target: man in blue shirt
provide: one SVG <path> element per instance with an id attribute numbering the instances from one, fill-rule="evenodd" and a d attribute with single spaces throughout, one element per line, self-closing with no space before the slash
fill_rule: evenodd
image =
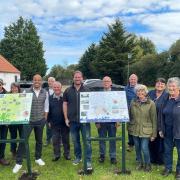
<path id="1" fill-rule="evenodd" d="M 135 90 L 135 86 L 136 86 L 138 82 L 138 78 L 136 74 L 131 74 L 129 78 L 129 82 L 127 86 L 125 88 L 127 98 L 128 108 L 129 110 L 132 99 L 134 99 L 136 96 Z M 128 133 L 128 146 L 127 151 L 129 151 L 129 152 L 133 150 L 134 143 L 132 135 L 129 135 Z"/>

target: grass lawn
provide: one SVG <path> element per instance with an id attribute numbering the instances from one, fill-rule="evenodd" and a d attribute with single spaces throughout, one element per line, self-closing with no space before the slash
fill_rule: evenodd
<path id="1" fill-rule="evenodd" d="M 91 180 L 89 179 L 98 180 L 114 180 L 119 179 L 128 180 L 132 179 L 133 180 L 142 180 L 140 179 L 149 180 L 157 180 L 163 179 L 160 173 L 163 168 L 162 166 L 153 166 L 153 171 L 150 173 L 146 173 L 142 171 L 135 171 L 135 152 L 127 152 L 126 155 L 127 169 L 131 170 L 131 175 L 115 175 L 113 172 L 116 167 L 121 168 L 121 150 L 122 150 L 120 141 L 117 142 L 117 157 L 118 163 L 116 166 L 110 164 L 109 158 L 107 153 L 106 159 L 104 164 L 100 164 L 98 161 L 98 156 L 99 156 L 98 152 L 99 145 L 98 147 L 98 142 L 92 142 L 92 146 L 93 152 L 92 160 L 94 171 L 92 175 L 86 176 L 79 176 L 77 173 L 78 170 L 82 168 L 82 163 L 77 166 L 72 165 L 72 161 L 66 161 L 63 157 L 57 162 L 51 162 L 53 156 L 52 147 L 51 145 L 47 147 L 43 147 L 43 154 L 42 159 L 46 162 L 46 166 L 40 167 L 34 163 L 34 134 L 32 133 L 30 140 L 30 147 L 32 167 L 33 171 L 37 170 L 40 174 L 37 179 L 40 180 Z M 26 170 L 26 162 L 24 159 L 22 170 L 17 174 L 12 174 L 12 169 L 15 164 L 15 161 L 11 159 L 10 149 L 10 145 L 7 143 L 6 152 L 6 157 L 11 161 L 11 165 L 7 167 L 0 166 L 0 180 L 13 180 L 18 179 L 22 172 Z M 96 127 L 92 123 L 92 136 L 97 136 L 97 132 Z M 74 158 L 73 153 L 73 147 L 71 143 L 71 155 L 72 159 Z M 165 178 L 167 180 L 174 179 L 174 175 L 170 175 L 169 177 Z M 119 137 L 121 134 L 121 127 L 119 127 L 117 134 Z M 44 141 L 45 139 L 45 132 L 44 134 Z M 174 152 L 176 159 L 176 153 Z M 108 153 L 108 147 L 107 150 Z"/>

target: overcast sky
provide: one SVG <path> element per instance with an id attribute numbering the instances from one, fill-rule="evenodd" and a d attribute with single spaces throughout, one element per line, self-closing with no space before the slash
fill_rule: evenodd
<path id="1" fill-rule="evenodd" d="M 107 30 L 107 24 L 111 24 L 118 16 L 123 23 L 127 31 L 130 32 L 147 37 L 154 42 L 159 52 L 168 49 L 171 44 L 180 38 L 180 0 L 0 0 L 0 39 L 2 39 L 4 34 L 4 27 L 7 26 L 13 22 L 17 21 L 18 17 L 21 16 L 32 19 L 44 44 L 45 56 L 46 61 L 49 68 L 56 64 L 68 65 L 74 63 L 78 63 L 79 59 L 87 47 L 92 43 L 98 43 L 102 36 Z"/>

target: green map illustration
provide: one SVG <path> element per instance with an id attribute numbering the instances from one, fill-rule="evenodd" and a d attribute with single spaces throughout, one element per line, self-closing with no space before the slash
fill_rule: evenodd
<path id="1" fill-rule="evenodd" d="M 18 94 L 0 94 L 0 124 L 27 124 L 29 121 L 31 109 L 32 99 L 32 93 L 22 93 Z"/>

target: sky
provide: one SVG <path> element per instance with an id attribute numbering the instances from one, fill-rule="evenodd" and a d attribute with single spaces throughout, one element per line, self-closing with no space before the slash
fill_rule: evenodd
<path id="1" fill-rule="evenodd" d="M 0 39 L 2 39 L 4 35 L 4 27 L 9 25 L 14 22 L 21 16 L 27 19 L 31 19 L 37 28 L 38 34 L 43 42 L 43 47 L 45 51 L 45 57 L 48 68 L 50 68 L 56 64 L 60 64 L 64 66 L 77 63 L 84 52 L 88 48 L 91 43 L 98 43 L 104 33 L 108 31 L 107 24 L 112 24 L 117 17 L 122 21 L 125 28 L 128 32 L 151 39 L 157 47 L 158 52 L 166 50 L 178 39 L 180 38 L 180 0 L 0 0 Z"/>

